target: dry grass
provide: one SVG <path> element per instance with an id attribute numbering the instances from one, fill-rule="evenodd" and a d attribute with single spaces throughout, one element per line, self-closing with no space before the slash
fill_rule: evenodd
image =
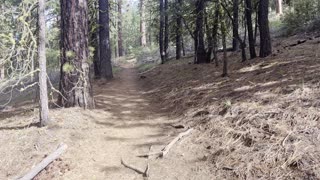
<path id="1" fill-rule="evenodd" d="M 197 127 L 204 134 L 200 134 L 196 143 L 204 148 L 209 155 L 208 160 L 216 179 L 320 179 L 320 114 L 319 110 L 320 104 L 320 89 L 319 82 L 320 76 L 319 39 L 315 39 L 295 47 L 284 49 L 286 45 L 296 42 L 300 37 L 293 37 L 289 39 L 279 40 L 274 43 L 276 54 L 265 59 L 250 60 L 245 63 L 240 63 L 240 54 L 229 54 L 229 78 L 221 78 L 221 67 L 217 68 L 212 65 L 194 65 L 190 63 L 192 59 L 172 62 L 158 67 L 145 75 L 145 86 L 150 90 L 148 94 L 174 115 L 181 117 L 181 121 L 191 126 Z"/>

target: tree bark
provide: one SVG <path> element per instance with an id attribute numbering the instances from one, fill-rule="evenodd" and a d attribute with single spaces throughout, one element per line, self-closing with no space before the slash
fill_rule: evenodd
<path id="1" fill-rule="evenodd" d="M 118 0 L 118 49 L 119 57 L 122 57 L 124 55 L 123 50 L 123 46 L 122 31 L 122 0 Z"/>
<path id="2" fill-rule="evenodd" d="M 94 72 L 95 78 L 99 79 L 101 77 L 100 70 L 100 56 L 99 58 L 100 54 L 99 45 L 98 43 L 99 39 L 100 38 L 96 37 L 97 38 L 96 41 L 97 41 L 94 45 L 95 50 L 94 53 L 93 60 L 94 68 Z M 93 33 L 97 36 L 97 33 L 98 32 Z"/>
<path id="3" fill-rule="evenodd" d="M 222 77 L 224 77 L 228 76 L 228 70 L 227 66 L 228 68 L 227 54 L 226 39 L 227 32 L 226 31 L 226 25 L 224 21 L 225 20 L 221 21 L 221 33 L 222 37 L 223 53 L 223 70 Z"/>
<path id="4" fill-rule="evenodd" d="M 185 56 L 186 56 L 186 52 L 185 47 L 184 38 L 185 37 L 181 36 L 181 41 L 182 51 L 182 55 Z"/>
<path id="5" fill-rule="evenodd" d="M 94 48 L 93 63 L 94 68 L 94 72 L 95 78 L 99 78 L 101 77 L 100 70 L 100 59 L 99 55 L 100 57 L 99 40 L 99 35 L 97 29 L 95 29 L 91 28 L 92 32 L 93 30 L 91 37 Z M 97 21 L 99 20 L 97 19 L 96 19 Z M 98 22 L 97 23 L 98 25 Z"/>
<path id="6" fill-rule="evenodd" d="M 233 51 L 238 51 L 239 49 L 239 41 L 237 36 L 239 33 L 239 0 L 233 0 L 233 22 L 234 20 L 233 27 L 233 36 L 232 45 Z"/>
<path id="7" fill-rule="evenodd" d="M 195 48 L 195 63 L 197 64 L 206 63 L 207 61 L 207 54 L 205 49 L 204 36 L 204 27 L 203 29 L 204 21 L 204 16 L 205 0 L 197 0 L 196 3 L 196 29 L 194 34 Z"/>
<path id="8" fill-rule="evenodd" d="M 46 29 L 45 14 L 45 9 L 46 3 L 45 5 L 45 0 L 39 0 L 38 2 L 39 6 L 38 15 L 39 21 L 38 19 L 39 27 L 39 36 L 38 55 L 38 59 L 40 71 L 39 75 L 39 79 L 40 99 L 40 122 L 41 126 L 45 126 L 49 124 L 50 122 L 48 113 L 49 115 L 48 101 L 47 82 L 46 61 L 46 49 L 45 44 L 46 36 L 46 32 L 45 27 Z"/>
<path id="9" fill-rule="evenodd" d="M 169 45 L 169 21 L 168 6 L 168 0 L 164 0 L 165 16 L 165 30 L 164 35 L 165 33 L 164 42 L 165 57 L 166 61 L 167 61 L 169 57 L 168 51 Z"/>
<path id="10" fill-rule="evenodd" d="M 217 0 L 216 3 L 215 18 L 214 23 L 213 30 L 212 34 L 213 32 L 212 38 L 213 36 L 213 53 L 215 65 L 217 67 L 219 66 L 219 62 L 217 53 L 218 47 L 218 34 L 219 24 L 220 8 L 220 4 L 219 0 Z"/>
<path id="11" fill-rule="evenodd" d="M 61 59 L 60 57 L 61 65 L 60 88 L 61 95 L 59 96 L 58 103 L 64 107 L 72 107 L 77 106 L 85 108 L 94 108 L 94 103 L 91 84 L 89 76 L 89 54 L 88 35 L 89 37 L 88 28 L 88 11 L 87 0 L 60 0 L 61 10 Z"/>
<path id="12" fill-rule="evenodd" d="M 159 5 L 160 17 L 159 40 L 159 46 L 161 59 L 161 63 L 164 64 L 165 60 L 164 42 L 164 26 L 165 22 L 164 13 L 164 5 L 163 0 L 159 0 Z"/>
<path id="13" fill-rule="evenodd" d="M 250 58 L 252 59 L 256 58 L 255 43 L 254 39 L 254 35 L 252 21 L 252 0 L 245 0 L 246 7 L 245 10 L 247 24 L 248 32 L 249 46 L 250 54 Z"/>
<path id="14" fill-rule="evenodd" d="M 258 21 L 260 33 L 260 57 L 265 57 L 269 56 L 272 52 L 271 38 L 270 36 L 269 27 L 268 14 L 269 0 L 260 0 L 259 7 L 258 17 Z"/>
<path id="15" fill-rule="evenodd" d="M 143 47 L 147 46 L 147 31 L 146 27 L 145 10 L 145 0 L 140 0 L 140 24 L 141 40 L 141 46 Z"/>
<path id="16" fill-rule="evenodd" d="M 110 33 L 110 27 L 109 23 L 110 19 L 109 14 L 109 0 L 99 0 L 99 28 L 100 26 L 99 33 L 99 38 L 100 44 L 99 42 L 100 48 L 100 69 L 101 77 L 105 79 L 112 79 L 113 77 L 112 67 L 111 60 L 111 54 Z"/>
<path id="17" fill-rule="evenodd" d="M 282 15 L 283 13 L 282 0 L 276 0 L 276 14 L 278 15 Z"/>
<path id="18" fill-rule="evenodd" d="M 207 54 L 206 63 L 210 63 L 211 62 L 211 58 L 212 52 L 214 48 L 213 35 L 211 30 L 212 30 L 209 26 L 208 19 L 208 15 L 206 11 L 206 9 L 204 9 L 205 21 L 206 34 L 207 38 L 208 45 L 207 49 Z"/>
<path id="19" fill-rule="evenodd" d="M 181 58 L 182 44 L 182 19 L 181 15 L 182 11 L 181 13 L 182 0 L 176 0 L 176 59 L 180 59 Z"/>

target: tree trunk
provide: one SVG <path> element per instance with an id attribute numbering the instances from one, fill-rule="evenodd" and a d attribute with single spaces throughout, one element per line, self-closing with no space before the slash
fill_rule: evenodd
<path id="1" fill-rule="evenodd" d="M 196 28 L 194 36 L 195 46 L 195 63 L 197 64 L 206 63 L 207 58 L 207 54 L 205 49 L 204 38 L 204 27 L 203 29 L 204 21 L 204 16 L 205 0 L 197 0 L 196 3 Z"/>
<path id="2" fill-rule="evenodd" d="M 223 70 L 222 77 L 224 77 L 228 76 L 228 70 L 227 65 L 228 67 L 227 54 L 226 39 L 227 32 L 226 31 L 226 26 L 224 21 L 225 20 L 221 21 L 221 33 L 222 37 L 223 53 Z"/>
<path id="3" fill-rule="evenodd" d="M 181 58 L 182 44 L 182 21 L 181 12 L 182 0 L 176 0 L 176 59 L 180 59 Z"/>
<path id="4" fill-rule="evenodd" d="M 99 38 L 100 44 L 99 42 L 100 48 L 100 69 L 101 77 L 105 79 L 112 79 L 113 77 L 112 67 L 111 60 L 111 54 L 110 35 L 110 31 L 109 33 L 110 28 L 109 21 L 110 21 L 109 16 L 109 0 L 99 0 L 99 25 L 100 29 L 99 34 Z"/>
<path id="5" fill-rule="evenodd" d="M 123 46 L 122 31 L 122 0 L 118 0 L 118 51 L 119 57 L 122 57 L 124 55 L 123 50 Z"/>
<path id="6" fill-rule="evenodd" d="M 210 63 L 211 62 L 211 58 L 212 52 L 214 48 L 213 36 L 211 35 L 213 35 L 208 23 L 208 15 L 206 11 L 206 9 L 204 9 L 205 19 L 205 23 L 206 33 L 208 45 L 207 56 L 206 63 Z"/>
<path id="7" fill-rule="evenodd" d="M 101 77 L 100 70 L 100 62 L 99 58 L 100 60 L 99 55 L 100 57 L 99 53 L 100 55 L 99 51 L 100 51 L 99 49 L 98 38 L 98 36 L 96 41 L 98 41 L 95 44 L 95 49 L 93 59 L 94 68 L 94 72 L 95 78 L 99 78 Z M 97 35 L 97 32 L 94 33 Z"/>
<path id="8" fill-rule="evenodd" d="M 45 37 L 46 33 L 45 27 L 46 29 L 45 16 L 45 0 L 39 0 L 39 6 L 38 15 L 39 21 L 38 19 L 39 27 L 39 38 L 38 53 L 39 69 L 40 67 L 39 79 L 40 99 L 40 122 L 41 126 L 45 126 L 49 124 L 50 122 L 48 115 L 49 112 L 48 103 L 47 80 L 46 63 L 46 49 L 45 45 L 46 35 Z"/>
<path id="9" fill-rule="evenodd" d="M 168 8 L 168 0 L 164 0 L 165 16 L 165 34 L 164 32 L 165 36 L 164 38 L 165 58 L 167 62 L 169 56 L 168 52 L 169 44 L 169 23 Z"/>
<path id="10" fill-rule="evenodd" d="M 88 8 L 86 0 L 60 0 L 61 8 L 61 60 L 60 58 L 61 64 L 60 89 L 61 94 L 59 97 L 58 102 L 61 106 L 66 107 L 72 107 L 77 106 L 85 108 L 94 108 L 94 102 L 92 94 L 92 89 L 90 80 L 89 75 L 89 55 L 88 34 L 89 36 L 88 27 Z"/>
<path id="11" fill-rule="evenodd" d="M 283 13 L 282 0 L 276 0 L 276 14 L 278 15 L 282 15 Z"/>
<path id="12" fill-rule="evenodd" d="M 161 55 L 161 63 L 164 64 L 165 60 L 164 42 L 164 26 L 165 22 L 164 13 L 164 7 L 163 0 L 159 0 L 159 4 L 160 18 L 159 39 L 160 57 Z"/>
<path id="13" fill-rule="evenodd" d="M 181 41 L 182 51 L 182 55 L 185 56 L 186 56 L 186 52 L 185 47 L 184 38 L 185 37 L 181 36 Z"/>
<path id="14" fill-rule="evenodd" d="M 141 40 L 141 46 L 144 47 L 147 45 L 147 31 L 146 26 L 145 11 L 145 4 L 144 0 L 140 0 L 140 24 Z"/>
<path id="15" fill-rule="evenodd" d="M 212 34 L 213 32 L 212 38 L 213 36 L 213 53 L 215 65 L 217 67 L 219 66 L 219 62 L 217 53 L 218 45 L 218 37 L 217 39 L 218 35 L 219 23 L 220 7 L 220 3 L 219 0 L 217 0 L 216 3 L 215 17 L 213 30 Z"/>
<path id="16" fill-rule="evenodd" d="M 239 0 L 233 0 L 233 22 L 234 20 L 233 27 L 233 36 L 232 45 L 233 51 L 238 51 L 239 49 L 239 41 L 237 37 L 237 36 L 239 33 Z"/>
<path id="17" fill-rule="evenodd" d="M 99 37 L 97 29 L 93 28 L 90 29 L 95 32 L 92 32 L 92 36 L 91 37 L 94 48 L 93 62 L 94 70 L 94 74 L 95 78 L 100 78 L 101 74 L 100 76 L 100 65 L 99 67 L 100 61 L 100 57 L 99 59 L 100 54 L 99 45 Z"/>
<path id="18" fill-rule="evenodd" d="M 256 58 L 255 43 L 254 39 L 254 35 L 252 23 L 252 0 L 245 0 L 246 7 L 245 10 L 247 24 L 248 32 L 249 46 L 250 54 L 250 58 L 252 59 Z"/>
<path id="19" fill-rule="evenodd" d="M 258 16 L 258 21 L 260 33 L 260 57 L 265 57 L 269 56 L 272 52 L 272 48 L 270 35 L 269 28 L 268 14 L 269 0 L 260 0 Z"/>

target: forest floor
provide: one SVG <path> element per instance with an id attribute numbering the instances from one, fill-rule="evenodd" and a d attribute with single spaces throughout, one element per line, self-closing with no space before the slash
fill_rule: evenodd
<path id="1" fill-rule="evenodd" d="M 173 60 L 163 65 L 156 66 L 145 72 L 141 72 L 127 64 L 117 73 L 115 79 L 109 82 L 94 81 L 94 90 L 97 107 L 93 110 L 83 110 L 79 108 L 52 109 L 49 116 L 56 122 L 53 126 L 38 129 L 35 124 L 38 120 L 38 109 L 26 102 L 19 106 L 3 110 L 0 114 L 0 165 L 0 179 L 14 179 L 26 173 L 62 142 L 68 145 L 68 149 L 62 156 L 39 175 L 36 179 L 144 179 L 141 175 L 121 165 L 121 159 L 143 170 L 147 164 L 148 159 L 138 158 L 137 155 L 148 153 L 151 145 L 153 152 L 160 150 L 181 132 L 189 128 L 195 129 L 192 133 L 174 146 L 165 158 L 150 159 L 150 179 L 182 179 L 200 179 L 320 179 L 320 85 L 319 81 L 320 77 L 320 37 L 314 34 L 304 35 L 276 39 L 273 44 L 275 54 L 263 59 L 257 58 L 240 64 L 240 53 L 228 53 L 229 69 L 229 77 L 221 78 L 222 66 L 216 68 L 214 64 L 196 65 L 192 63 L 192 57 L 177 61 Z M 184 129 L 175 129 L 174 125 L 182 125 Z"/>
<path id="2" fill-rule="evenodd" d="M 150 175 L 149 179 L 212 179 L 209 170 L 202 160 L 204 156 L 188 137 L 175 145 L 166 157 L 157 159 L 153 158 L 149 159 L 136 157 L 137 155 L 148 154 L 152 145 L 152 152 L 158 152 L 181 132 L 187 129 L 175 129 L 172 125 L 176 124 L 176 119 L 172 119 L 156 104 L 150 104 L 150 98 L 142 87 L 142 81 L 139 76 L 137 70 L 126 64 L 116 75 L 115 79 L 109 82 L 96 81 L 94 84 L 96 105 L 96 109 L 85 111 L 79 108 L 57 109 L 50 110 L 50 118 L 56 122 L 47 128 L 39 128 L 35 126 L 38 119 L 38 113 L 29 102 L 25 102 L 23 106 L 14 107 L 1 113 L 0 130 L 0 165 L 0 179 L 14 179 L 26 173 L 46 156 L 56 149 L 60 143 L 68 144 L 68 150 L 56 161 L 39 174 L 35 179 L 110 179 L 114 180 L 143 179 L 142 175 L 121 165 L 121 159 L 144 171 L 149 161 Z M 194 130 L 192 134 L 200 133 Z"/>

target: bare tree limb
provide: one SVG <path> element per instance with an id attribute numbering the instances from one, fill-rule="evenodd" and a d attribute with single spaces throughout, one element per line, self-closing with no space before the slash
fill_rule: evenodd
<path id="1" fill-rule="evenodd" d="M 173 145 L 185 136 L 189 134 L 194 130 L 192 128 L 190 129 L 185 132 L 180 133 L 176 138 L 172 140 L 169 144 L 162 149 L 162 152 L 161 157 L 164 157 L 167 153 L 168 155 L 169 150 L 173 147 Z"/>
<path id="2" fill-rule="evenodd" d="M 138 173 L 139 174 L 145 175 L 145 171 L 139 169 L 127 163 L 121 158 L 121 164 L 125 167 L 130 169 Z"/>
<path id="3" fill-rule="evenodd" d="M 51 163 L 55 160 L 67 149 L 67 145 L 65 144 L 61 144 L 56 151 L 55 151 L 44 159 L 28 173 L 26 175 L 19 179 L 20 180 L 30 180 L 32 179 L 38 174 Z"/>
<path id="4" fill-rule="evenodd" d="M 151 156 L 163 157 L 168 154 L 169 150 L 173 147 L 173 145 L 185 136 L 189 134 L 194 130 L 192 128 L 186 131 L 181 133 L 166 146 L 159 152 L 151 153 L 150 152 L 147 154 L 139 155 L 136 157 L 140 157 L 149 158 Z"/>

